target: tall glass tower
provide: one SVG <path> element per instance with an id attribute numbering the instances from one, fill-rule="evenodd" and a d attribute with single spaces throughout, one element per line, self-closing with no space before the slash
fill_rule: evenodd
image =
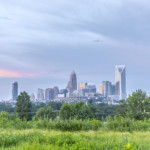
<path id="1" fill-rule="evenodd" d="M 118 95 L 120 100 L 124 99 L 125 101 L 126 97 L 126 66 L 122 65 L 118 66 L 115 66 L 115 75 L 116 89 L 116 95 Z"/>
<path id="2" fill-rule="evenodd" d="M 17 100 L 18 94 L 18 83 L 17 82 L 13 82 L 12 85 L 12 100 Z"/>

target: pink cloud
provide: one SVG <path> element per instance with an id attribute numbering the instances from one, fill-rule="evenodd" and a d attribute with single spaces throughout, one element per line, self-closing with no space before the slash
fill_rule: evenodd
<path id="1" fill-rule="evenodd" d="M 1 69 L 0 67 L 0 77 L 8 78 L 12 77 L 19 78 L 34 77 L 36 75 L 33 73 L 22 73 L 10 70 L 5 69 Z"/>

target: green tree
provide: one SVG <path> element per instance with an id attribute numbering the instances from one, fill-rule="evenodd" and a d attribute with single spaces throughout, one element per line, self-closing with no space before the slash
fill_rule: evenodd
<path id="1" fill-rule="evenodd" d="M 3 111 L 10 112 L 8 113 L 13 113 L 15 110 L 13 106 L 9 104 L 1 103 L 0 104 L 0 112 Z"/>
<path id="2" fill-rule="evenodd" d="M 127 106 L 127 101 L 125 100 L 121 100 L 119 106 L 117 108 L 116 112 L 118 116 L 126 117 L 127 115 L 127 110 L 128 112 L 127 108 L 128 104 Z"/>
<path id="3" fill-rule="evenodd" d="M 23 121 L 24 117 L 27 121 L 32 120 L 32 105 L 30 100 L 30 96 L 25 92 L 21 92 L 17 99 L 16 105 L 16 109 L 15 109 L 18 114 L 21 120 L 22 119 Z"/>
<path id="4" fill-rule="evenodd" d="M 50 101 L 52 102 L 49 102 L 48 106 L 52 106 L 50 107 L 53 108 L 55 110 L 60 110 L 62 105 L 64 104 L 60 102 L 56 102 Z"/>
<path id="5" fill-rule="evenodd" d="M 90 107 L 83 102 L 77 102 L 75 105 L 75 118 L 79 120 L 80 119 L 84 120 L 89 118 L 93 118 L 90 116 L 93 116 L 93 112 L 91 111 Z"/>
<path id="6" fill-rule="evenodd" d="M 54 111 L 49 105 L 48 107 L 44 107 L 40 108 L 35 117 L 37 119 L 41 118 L 42 119 L 46 118 L 49 119 L 55 119 L 57 115 L 55 111 L 54 113 Z"/>
<path id="7" fill-rule="evenodd" d="M 96 105 L 97 112 L 96 115 L 97 113 L 96 118 L 99 119 L 105 118 L 109 116 L 110 116 L 114 117 L 116 114 L 116 110 L 118 106 L 114 105 L 110 105 L 103 103 L 99 103 L 101 104 Z"/>
<path id="8" fill-rule="evenodd" d="M 35 116 L 37 112 L 40 108 L 45 107 L 47 105 L 44 103 L 39 103 L 41 104 L 36 103 L 32 103 L 32 112 L 33 112 L 32 116 Z"/>
<path id="9" fill-rule="evenodd" d="M 90 113 L 91 112 L 89 116 L 89 118 L 98 118 L 97 114 L 98 112 L 96 106 L 94 104 L 92 99 L 89 100 L 89 105 L 88 105 L 90 109 Z"/>
<path id="10" fill-rule="evenodd" d="M 75 119 L 79 120 L 80 119 L 84 120 L 86 119 L 90 119 L 94 118 L 95 115 L 93 109 L 92 110 L 91 106 L 87 105 L 83 102 L 78 102 L 75 104 L 70 104 L 66 103 L 62 106 L 59 114 L 61 119 L 65 119 L 63 120 L 67 119 L 67 120 L 71 119 Z"/>
<path id="11" fill-rule="evenodd" d="M 133 118 L 139 120 L 143 120 L 145 118 L 149 118 L 150 116 L 150 97 L 147 96 L 146 92 L 144 92 L 141 90 L 137 90 L 135 93 L 134 91 L 130 97 L 129 95 L 129 98 L 127 100 L 127 116 L 131 118 Z"/>
<path id="12" fill-rule="evenodd" d="M 60 110 L 59 115 L 61 119 L 65 120 L 74 119 L 75 117 L 75 104 L 70 104 L 67 103 L 63 104 L 63 105 Z"/>

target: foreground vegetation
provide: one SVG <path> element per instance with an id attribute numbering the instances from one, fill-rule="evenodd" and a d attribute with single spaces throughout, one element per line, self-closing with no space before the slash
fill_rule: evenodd
<path id="1" fill-rule="evenodd" d="M 15 108 L 12 108 L 8 105 L 0 104 L 0 109 L 3 110 L 0 114 L 0 149 L 29 150 L 52 150 L 50 149 L 59 150 L 110 150 L 137 150 L 146 150 L 150 149 L 150 133 L 150 97 L 148 97 L 144 91 L 138 90 L 131 95 L 126 101 L 121 101 L 119 106 L 115 107 L 109 106 L 105 104 L 95 105 L 91 99 L 88 105 L 84 104 L 83 102 L 79 102 L 75 104 L 64 104 L 51 102 L 48 105 L 44 104 L 39 105 L 38 107 L 30 102 L 29 95 L 25 92 L 21 93 L 18 98 Z"/>
<path id="2" fill-rule="evenodd" d="M 69 150 L 106 150 L 104 149 L 111 150 L 148 150 L 150 147 L 150 136 L 149 132 L 141 133 L 143 132 L 135 132 L 131 133 L 125 132 L 124 133 L 118 132 L 105 131 L 101 130 L 96 131 L 92 131 L 84 132 L 86 131 L 74 132 L 65 132 L 50 130 L 41 130 L 37 129 L 25 130 L 14 130 L 8 129 L 10 130 L 1 129 L 0 132 L 1 132 L 0 137 L 0 149 L 5 150 L 36 150 Z"/>
<path id="3" fill-rule="evenodd" d="M 126 118 L 120 117 L 122 116 L 116 117 L 118 116 L 112 117 L 110 116 L 106 118 L 102 118 L 102 120 L 91 119 L 83 120 L 80 119 L 80 120 L 75 119 L 71 120 L 63 120 L 58 118 L 53 120 L 48 118 L 38 119 L 39 120 L 33 119 L 32 121 L 22 120 L 16 115 L 10 114 L 6 112 L 1 112 L 0 115 L 0 127 L 4 129 L 22 129 L 20 130 L 29 129 L 43 129 L 52 130 L 71 131 L 79 131 L 98 130 L 100 129 L 114 131 L 126 132 L 141 131 L 150 131 L 150 119 L 141 120 L 137 120 Z"/>

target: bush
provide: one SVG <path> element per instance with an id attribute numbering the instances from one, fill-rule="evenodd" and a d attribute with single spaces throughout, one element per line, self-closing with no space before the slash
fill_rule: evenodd
<path id="1" fill-rule="evenodd" d="M 138 121 L 133 120 L 135 119 L 126 118 L 120 117 L 122 116 L 117 117 L 115 116 L 114 118 L 108 117 L 107 120 L 105 127 L 106 128 L 110 130 L 119 131 L 123 132 L 126 131 L 132 132 L 133 131 L 150 131 L 150 124 L 149 122 L 150 120 Z"/>
<path id="2" fill-rule="evenodd" d="M 100 121 L 96 120 L 84 120 L 86 121 L 78 120 L 63 120 L 65 121 L 58 119 L 54 120 L 50 120 L 44 119 L 45 120 L 41 120 L 37 121 L 36 126 L 36 128 L 49 129 L 55 129 L 63 131 L 72 131 L 87 130 L 96 130 L 100 128 L 102 126 Z"/>
<path id="3" fill-rule="evenodd" d="M 40 108 L 35 117 L 35 119 L 45 119 L 43 118 L 50 119 L 55 119 L 57 115 L 56 116 L 56 112 L 54 112 L 52 108 L 49 106 L 47 108 L 43 107 L 44 108 Z"/>

